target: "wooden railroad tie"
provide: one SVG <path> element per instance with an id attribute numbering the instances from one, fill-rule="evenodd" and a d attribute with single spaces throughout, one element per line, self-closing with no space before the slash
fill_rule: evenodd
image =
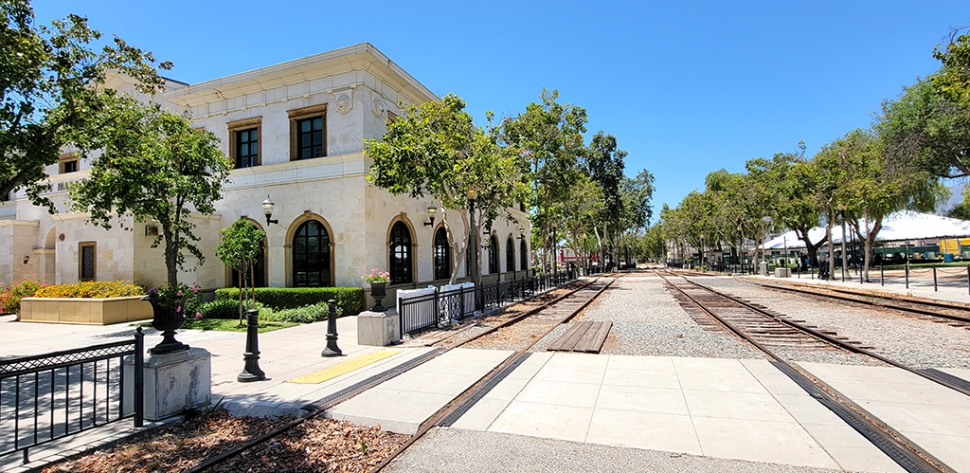
<path id="1" fill-rule="evenodd" d="M 549 351 L 568 351 L 592 353 L 599 353 L 613 324 L 611 321 L 605 322 L 599 322 L 584 321 L 574 323 L 568 330 L 551 344 L 547 349 Z"/>

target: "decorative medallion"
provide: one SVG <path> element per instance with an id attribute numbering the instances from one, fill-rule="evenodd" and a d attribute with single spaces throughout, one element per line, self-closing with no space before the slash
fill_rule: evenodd
<path id="1" fill-rule="evenodd" d="M 341 114 L 345 114 L 349 112 L 352 108 L 352 99 L 349 93 L 345 93 L 338 96 L 336 100 L 336 107 L 337 111 Z"/>
<path id="2" fill-rule="evenodd" d="M 379 118 L 382 117 L 385 110 L 384 101 L 380 98 L 374 98 L 372 102 L 372 111 L 375 116 Z"/>

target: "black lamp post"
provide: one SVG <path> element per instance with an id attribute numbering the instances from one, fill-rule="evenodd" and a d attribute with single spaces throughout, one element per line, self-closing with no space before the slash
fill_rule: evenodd
<path id="1" fill-rule="evenodd" d="M 478 294 L 481 292 L 481 273 L 479 269 L 480 256 L 479 252 L 480 248 L 478 232 L 476 227 L 475 210 L 475 202 L 478 197 L 478 190 L 474 188 L 469 188 L 466 195 L 469 203 L 469 217 L 470 225 L 469 242 L 472 252 L 472 256 L 468 270 L 475 288 L 475 306 L 476 310 L 480 310 Z"/>
<path id="2" fill-rule="evenodd" d="M 272 224 L 279 224 L 278 220 L 270 219 L 275 209 L 275 203 L 271 200 L 269 195 L 267 195 L 267 198 L 262 202 L 262 206 L 267 223 L 267 225 Z"/>

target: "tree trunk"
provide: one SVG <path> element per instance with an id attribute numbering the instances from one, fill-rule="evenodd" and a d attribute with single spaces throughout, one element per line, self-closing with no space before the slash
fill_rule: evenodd
<path id="1" fill-rule="evenodd" d="M 165 243 L 164 256 L 166 268 L 167 282 L 169 286 L 174 286 L 178 284 L 177 275 L 177 249 L 172 235 L 170 226 L 163 224 L 163 238 Z"/>

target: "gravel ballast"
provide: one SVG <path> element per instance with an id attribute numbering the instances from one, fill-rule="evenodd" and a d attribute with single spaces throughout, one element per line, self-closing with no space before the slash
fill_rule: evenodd
<path id="1" fill-rule="evenodd" d="M 623 355 L 763 359 L 764 357 L 758 350 L 730 334 L 719 331 L 706 330 L 695 323 L 663 286 L 661 277 L 626 276 L 619 279 L 585 310 L 575 321 L 613 321 L 614 324 L 601 353 Z"/>
<path id="2" fill-rule="evenodd" d="M 765 289 L 753 283 L 733 278 L 692 278 L 693 281 L 764 306 L 774 311 L 819 327 L 836 331 L 839 335 L 872 347 L 874 352 L 913 368 L 970 368 L 970 331 L 925 319 L 919 319 L 896 312 L 869 308 L 839 301 L 829 301 L 818 298 Z M 851 364 L 872 364 L 871 359 L 853 356 L 844 356 L 841 362 L 837 359 L 822 361 L 828 363 Z M 815 359 L 797 359 L 794 361 L 819 361 Z M 789 355 L 797 357 L 797 352 Z"/>

